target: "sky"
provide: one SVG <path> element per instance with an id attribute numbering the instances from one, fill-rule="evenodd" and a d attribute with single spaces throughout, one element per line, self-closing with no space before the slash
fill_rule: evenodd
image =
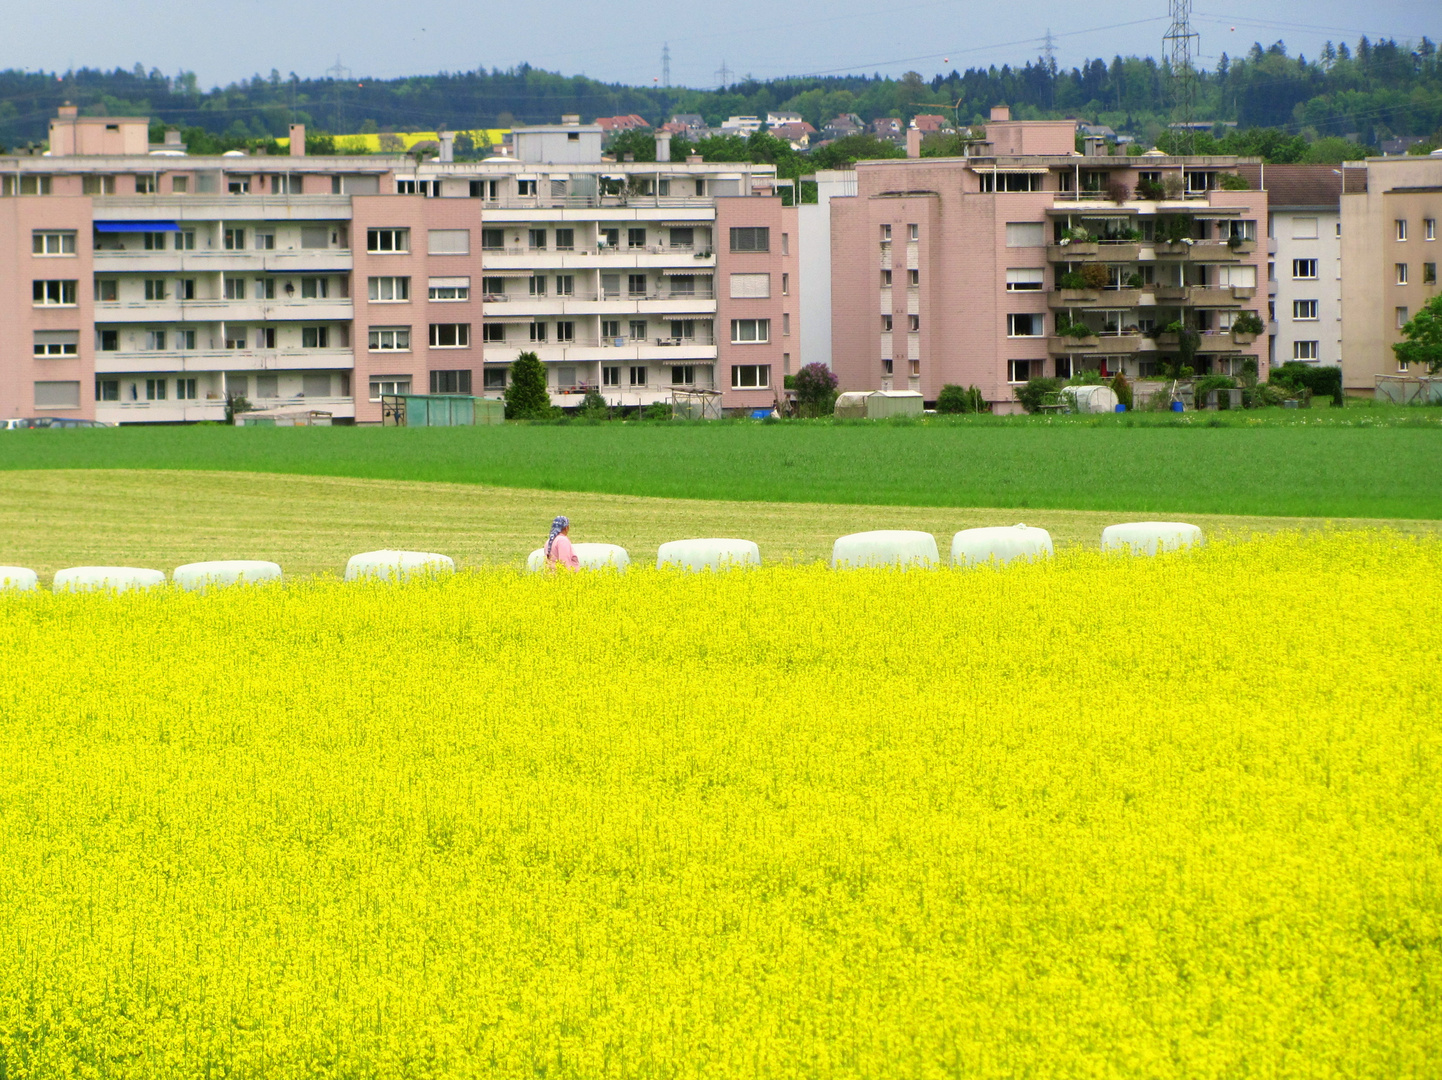
<path id="1" fill-rule="evenodd" d="M 10 7 L 0 39 L 0 68 L 58 71 L 81 67 L 156 67 L 168 75 L 194 70 L 203 86 L 221 85 L 276 69 L 315 78 L 339 63 L 357 79 L 529 65 L 638 86 L 662 78 L 662 49 L 669 44 L 673 85 L 715 87 L 723 64 L 734 80 L 825 73 L 933 74 L 973 66 L 1022 64 L 1038 55 L 1050 30 L 1057 62 L 1067 68 L 1095 56 L 1163 54 L 1169 0 L 1116 0 L 1103 6 L 1036 0 L 1021 5 L 973 0 L 897 0 L 885 5 L 859 0 L 733 0 L 728 6 L 637 0 L 605 5 L 589 0 L 496 3 L 404 4 L 389 0 L 307 0 L 303 5 L 261 0 L 49 0 Z M 1192 18 L 1203 66 L 1214 67 L 1221 53 L 1242 54 L 1255 42 L 1285 41 L 1291 54 L 1317 55 L 1326 40 L 1355 42 L 1362 34 L 1408 40 L 1442 37 L 1442 7 L 1437 0 L 1307 0 L 1194 0 Z"/>

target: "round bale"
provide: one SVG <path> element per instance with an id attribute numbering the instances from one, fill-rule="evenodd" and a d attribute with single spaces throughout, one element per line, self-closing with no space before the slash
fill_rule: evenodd
<path id="1" fill-rule="evenodd" d="M 573 543 L 572 548 L 578 559 L 579 569 L 591 570 L 602 569 L 613 569 L 624 571 L 630 563 L 629 554 L 625 549 L 617 545 L 601 543 Z M 545 568 L 545 552 L 543 547 L 530 553 L 527 562 L 527 570 L 538 571 Z"/>
<path id="2" fill-rule="evenodd" d="M 255 584 L 282 579 L 281 567 L 274 562 L 255 560 L 222 560 L 186 564 L 175 569 L 172 575 L 173 582 L 187 591 L 202 590 L 210 586 L 227 586 L 237 584 Z"/>
<path id="3" fill-rule="evenodd" d="M 935 537 L 926 532 L 902 530 L 879 530 L 843 536 L 834 542 L 831 565 L 835 569 L 881 566 L 886 567 L 932 567 L 941 563 Z"/>
<path id="4" fill-rule="evenodd" d="M 20 591 L 26 591 L 36 589 L 38 584 L 38 578 L 35 572 L 26 568 L 10 566 L 0 566 L 0 589 L 10 589 Z"/>
<path id="5" fill-rule="evenodd" d="M 166 581 L 163 571 L 140 568 L 100 566 L 83 566 L 64 569 L 57 572 L 53 580 L 53 592 L 106 590 L 118 593 L 134 589 L 142 589 L 161 585 Z"/>
<path id="6" fill-rule="evenodd" d="M 953 566 L 970 566 L 990 563 L 1005 564 L 1016 559 L 1031 560 L 1053 555 L 1053 543 L 1048 530 L 1018 524 L 1011 527 L 986 527 L 963 530 L 954 534 L 951 547 L 951 558 Z"/>
<path id="7" fill-rule="evenodd" d="M 345 581 L 353 581 L 369 578 L 388 580 L 403 580 L 417 573 L 453 573 L 455 568 L 453 559 L 445 555 L 435 553 L 389 550 L 379 550 L 356 555 L 350 558 L 345 571 Z"/>
<path id="8" fill-rule="evenodd" d="M 662 544 L 658 550 L 657 568 L 672 567 L 689 571 L 716 570 L 733 567 L 760 566 L 759 545 L 747 540 L 727 538 L 710 538 L 673 541 Z"/>
<path id="9" fill-rule="evenodd" d="M 1102 531 L 1101 546 L 1104 551 L 1127 550 L 1136 555 L 1154 555 L 1158 553 L 1203 544 L 1203 536 L 1200 528 L 1192 524 L 1172 522 L 1137 522 L 1108 526 Z"/>

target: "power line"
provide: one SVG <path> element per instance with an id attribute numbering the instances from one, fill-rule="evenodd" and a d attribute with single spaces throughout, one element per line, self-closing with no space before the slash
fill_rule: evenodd
<path id="1" fill-rule="evenodd" d="M 727 66 L 726 62 L 723 57 L 721 66 L 715 73 L 718 80 L 718 90 L 724 91 L 729 83 L 729 79 L 733 73 Z"/>

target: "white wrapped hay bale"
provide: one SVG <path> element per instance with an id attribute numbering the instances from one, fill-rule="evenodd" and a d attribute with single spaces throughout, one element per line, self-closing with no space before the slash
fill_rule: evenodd
<path id="1" fill-rule="evenodd" d="M 993 562 L 1005 564 L 1016 559 L 1031 560 L 1053 555 L 1053 543 L 1048 530 L 1019 524 L 1011 527 L 986 527 L 963 530 L 954 534 L 951 547 L 951 561 L 954 566 L 969 566 Z"/>
<path id="2" fill-rule="evenodd" d="M 83 566 L 59 570 L 55 575 L 52 588 L 54 592 L 108 590 L 119 593 L 134 589 L 142 589 L 164 584 L 165 576 L 162 571 L 142 568 L 97 566 Z"/>
<path id="3" fill-rule="evenodd" d="M 625 570 L 630 562 L 629 554 L 624 548 L 617 545 L 601 543 L 573 543 L 572 548 L 577 557 L 579 569 L 587 570 L 608 569 Z M 530 553 L 527 562 L 527 570 L 538 571 L 545 568 L 545 552 L 543 547 Z"/>
<path id="4" fill-rule="evenodd" d="M 835 569 L 881 566 L 886 567 L 932 567 L 941 563 L 935 537 L 925 532 L 902 530 L 879 530 L 843 536 L 834 542 L 831 565 Z"/>
<path id="5" fill-rule="evenodd" d="M 0 589 L 8 589 L 20 591 L 26 591 L 36 589 L 38 584 L 38 578 L 35 572 L 26 568 L 10 566 L 0 566 Z"/>
<path id="6" fill-rule="evenodd" d="M 728 538 L 708 538 L 673 541 L 662 544 L 658 550 L 657 568 L 671 567 L 691 571 L 723 569 L 733 567 L 760 566 L 759 546 L 751 541 Z"/>
<path id="7" fill-rule="evenodd" d="M 345 573 L 345 581 L 354 581 L 369 578 L 388 580 L 403 580 L 415 574 L 436 573 L 453 573 L 455 568 L 453 559 L 442 554 L 423 552 L 388 550 L 380 550 L 355 555 L 349 559 Z"/>
<path id="8" fill-rule="evenodd" d="M 220 560 L 192 563 L 178 567 L 173 571 L 172 580 L 175 584 L 188 591 L 201 590 L 213 586 L 228 586 L 238 584 L 255 584 L 282 579 L 281 567 L 273 562 L 257 560 Z"/>
<path id="9" fill-rule="evenodd" d="M 1200 528 L 1192 524 L 1171 522 L 1139 522 L 1108 526 L 1103 531 L 1101 539 L 1102 551 L 1128 550 L 1135 555 L 1154 555 L 1158 553 L 1203 544 L 1203 536 Z"/>

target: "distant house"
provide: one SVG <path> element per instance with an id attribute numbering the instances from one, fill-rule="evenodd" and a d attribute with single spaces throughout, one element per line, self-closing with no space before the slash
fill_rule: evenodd
<path id="1" fill-rule="evenodd" d="M 1078 125 L 1078 133 L 1084 137 L 1104 138 L 1110 141 L 1117 141 L 1117 136 L 1115 132 L 1110 126 L 1101 124 L 1087 124 L 1083 123 Z"/>
<path id="2" fill-rule="evenodd" d="M 827 140 L 832 140 L 859 133 L 864 130 L 864 126 L 859 117 L 854 114 L 848 113 L 839 115 L 825 125 L 822 133 Z"/>
<path id="3" fill-rule="evenodd" d="M 1412 146 L 1422 142 L 1423 138 L 1419 136 L 1406 136 L 1391 139 L 1383 140 L 1378 144 L 1383 156 L 1405 155 Z"/>
<path id="4" fill-rule="evenodd" d="M 899 140 L 904 137 L 905 129 L 900 118 L 890 117 L 881 117 L 873 120 L 870 125 L 871 133 L 883 139 Z"/>
<path id="5" fill-rule="evenodd" d="M 726 134 L 737 134 L 748 135 L 760 130 L 762 126 L 761 118 L 754 116 L 730 116 L 721 125 L 721 131 Z"/>
<path id="6" fill-rule="evenodd" d="M 793 149 L 801 150 L 810 147 L 812 137 L 817 134 L 815 128 L 805 121 L 779 124 L 770 128 L 769 134 L 790 143 Z"/>
<path id="7" fill-rule="evenodd" d="M 674 130 L 676 125 L 693 132 L 703 132 L 707 127 L 705 120 L 700 114 L 674 114 L 665 127 Z"/>
<path id="8" fill-rule="evenodd" d="M 803 122 L 801 114 L 793 112 L 768 112 L 766 119 L 767 126 L 772 128 L 784 125 Z"/>
<path id="9" fill-rule="evenodd" d="M 641 116 L 633 114 L 618 116 L 597 118 L 595 122 L 603 130 L 603 137 L 608 137 L 626 130 L 641 129 L 649 129 L 651 125 Z"/>
<path id="10" fill-rule="evenodd" d="M 931 134 L 940 132 L 948 125 L 945 116 L 933 114 L 919 114 L 912 118 L 910 126 L 920 131 L 924 134 Z"/>

